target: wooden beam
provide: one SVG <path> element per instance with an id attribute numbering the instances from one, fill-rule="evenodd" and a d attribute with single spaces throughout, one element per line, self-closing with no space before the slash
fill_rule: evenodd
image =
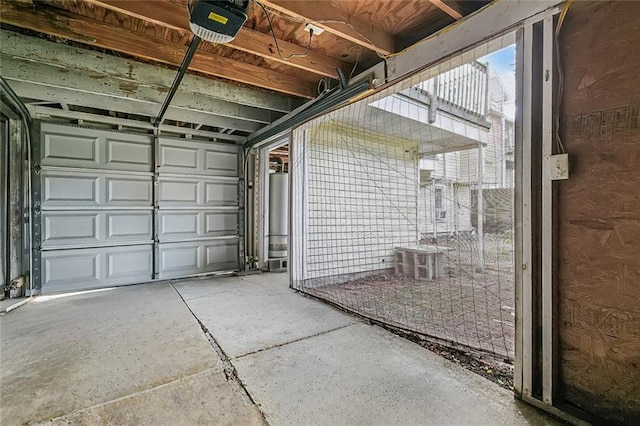
<path id="1" fill-rule="evenodd" d="M 99 54 L 92 50 L 68 45 L 4 30 L 0 30 L 0 53 L 9 57 L 37 63 L 54 65 L 61 68 L 79 71 L 100 81 L 110 78 L 117 79 L 129 96 L 137 97 L 140 89 L 152 89 L 165 95 L 175 78 L 176 72 L 168 67 L 155 65 L 109 55 Z M 237 108 L 245 106 L 267 110 L 288 113 L 302 104 L 302 100 L 277 93 L 272 93 L 219 80 L 215 80 L 197 75 L 186 74 L 179 88 L 179 92 L 189 93 L 220 101 L 220 108 L 233 103 Z"/>
<path id="2" fill-rule="evenodd" d="M 394 37 L 375 25 L 353 17 L 349 13 L 335 7 L 323 0 L 259 0 L 262 4 L 280 12 L 312 23 L 335 35 L 382 54 L 390 54 L 394 52 Z"/>
<path id="3" fill-rule="evenodd" d="M 1 2 L 0 7 L 0 22 L 71 40 L 82 43 L 128 54 L 149 60 L 175 65 L 180 63 L 187 49 L 184 45 L 160 38 L 112 26 L 103 22 L 75 15 L 65 11 L 38 6 L 34 9 L 15 2 Z M 300 97 L 313 98 L 318 94 L 316 84 L 299 78 L 224 57 L 204 52 L 197 52 L 189 69 L 205 74 Z"/>
<path id="4" fill-rule="evenodd" d="M 97 71 L 88 73 L 86 71 L 13 58 L 0 53 L 3 77 L 11 83 L 20 81 L 22 90 L 19 96 L 46 101 L 54 101 L 95 108 L 118 110 L 118 105 L 128 103 L 133 107 L 125 112 L 156 117 L 167 92 L 154 88 L 139 86 L 125 79 L 108 76 Z M 269 111 L 226 102 L 201 94 L 188 93 L 178 89 L 170 108 L 173 118 L 182 121 L 206 116 L 210 123 L 215 122 L 216 127 L 225 127 L 252 132 L 271 122 L 278 116 Z M 69 97 L 69 91 L 74 91 L 79 93 Z M 88 103 L 92 99 L 96 99 L 95 103 Z M 30 92 L 25 91 L 27 87 L 31 88 Z"/>
<path id="5" fill-rule="evenodd" d="M 441 0 L 429 0 L 432 4 L 453 18 L 457 20 L 461 19 L 463 16 L 460 12 L 445 3 Z"/>
<path id="6" fill-rule="evenodd" d="M 235 49 L 281 63 L 326 77 L 338 78 L 336 69 L 350 70 L 351 66 L 343 61 L 310 51 L 306 57 L 294 57 L 287 60 L 282 58 L 278 53 L 271 35 L 243 27 L 234 40 L 226 45 Z M 124 0 L 85 0 L 86 2 L 165 27 L 181 32 L 190 31 L 186 8 L 171 1 L 145 0 L 138 1 Z M 283 40 L 278 40 L 278 45 L 284 58 L 291 54 L 302 54 L 306 52 L 306 48 Z"/>
<path id="7" fill-rule="evenodd" d="M 495 0 L 480 12 L 460 21 L 457 25 L 442 30 L 428 37 L 404 54 L 387 59 L 387 66 L 388 71 L 386 78 L 388 82 L 397 81 L 428 65 L 433 64 L 457 52 L 466 50 L 462 57 L 462 64 L 481 56 L 481 49 L 485 49 L 485 55 L 515 42 L 515 34 L 508 41 L 507 37 L 495 37 L 524 20 L 528 19 L 537 14 L 554 8 L 561 1 L 555 0 Z M 471 49 L 469 47 L 480 40 L 491 40 L 482 47 Z"/>
<path id="8" fill-rule="evenodd" d="M 156 129 L 151 122 L 140 121 L 93 114 L 67 110 L 62 110 L 30 104 L 26 106 L 33 118 L 40 119 L 46 119 L 52 117 L 56 117 L 98 123 L 121 126 L 150 131 Z M 159 128 L 160 132 L 197 136 L 215 139 L 232 141 L 241 144 L 246 141 L 246 137 L 222 133 L 184 127 L 180 127 L 162 124 Z"/>

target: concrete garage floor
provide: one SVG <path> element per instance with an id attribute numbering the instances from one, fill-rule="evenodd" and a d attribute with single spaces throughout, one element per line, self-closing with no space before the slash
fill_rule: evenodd
<path id="1" fill-rule="evenodd" d="M 32 423 L 63 424 L 163 424 L 296 425 L 541 424 L 555 424 L 555 420 L 530 407 L 515 401 L 511 393 L 411 342 L 288 289 L 286 274 L 267 274 L 253 276 L 147 284 L 55 298 L 41 297 L 1 318 L 0 424 L 4 425 Z"/>

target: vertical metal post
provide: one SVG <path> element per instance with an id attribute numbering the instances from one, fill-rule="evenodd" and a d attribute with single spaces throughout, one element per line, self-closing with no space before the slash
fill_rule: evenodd
<path id="1" fill-rule="evenodd" d="M 541 257 L 542 269 L 542 388 L 543 402 L 551 405 L 553 401 L 554 365 L 553 354 L 554 350 L 553 327 L 553 260 L 552 185 L 552 181 L 549 172 L 548 161 L 552 153 L 553 125 L 552 109 L 553 101 L 553 36 L 553 16 L 544 18 L 543 29 L 543 79 L 540 83 L 542 90 L 542 170 L 542 221 L 541 225 L 542 249 Z"/>
<path id="2" fill-rule="evenodd" d="M 257 228 L 255 211 L 256 209 L 256 192 L 257 168 L 257 153 L 254 151 L 248 151 L 247 156 L 246 187 L 247 194 L 246 198 L 245 213 L 247 224 L 247 229 L 245 237 L 245 255 L 247 259 L 251 259 L 249 267 L 255 267 L 256 263 L 255 260 L 257 256 L 256 250 L 257 234 Z"/>
<path id="3" fill-rule="evenodd" d="M 238 208 L 238 232 L 239 236 L 238 245 L 238 267 L 239 271 L 245 271 L 247 266 L 246 260 L 245 241 L 246 231 L 248 226 L 245 213 L 246 198 L 246 186 L 245 188 L 246 181 L 245 177 L 246 173 L 245 150 L 239 147 L 238 160 Z"/>
<path id="4" fill-rule="evenodd" d="M 477 169 L 477 233 L 478 255 L 476 267 L 476 272 L 480 273 L 484 273 L 485 269 L 484 254 L 484 217 L 483 194 L 484 165 L 483 150 L 483 146 L 482 142 L 478 142 Z"/>
<path id="5" fill-rule="evenodd" d="M 520 328 L 522 332 L 522 393 L 526 396 L 533 396 L 533 275 L 533 259 L 532 251 L 533 247 L 532 210 L 532 96 L 533 60 L 533 27 L 530 23 L 524 27 L 522 35 L 522 61 L 520 66 L 522 79 L 522 100 L 521 105 L 522 117 L 521 144 L 516 144 L 516 148 L 520 145 L 521 154 L 517 157 L 516 161 L 520 160 L 520 173 L 515 174 L 521 176 L 521 202 L 522 216 L 520 221 L 521 229 L 521 246 L 522 254 L 521 265 L 517 270 L 521 278 L 522 324 Z"/>
<path id="6" fill-rule="evenodd" d="M 29 296 L 39 293 L 42 289 L 43 284 L 42 279 L 41 242 L 41 204 L 42 200 L 41 189 L 41 169 L 40 162 L 41 156 L 40 152 L 41 136 L 41 124 L 40 120 L 33 120 L 31 127 L 31 200 L 32 200 L 31 207 L 32 212 L 31 217 L 31 224 L 32 260 L 30 276 L 31 288 L 31 293 Z"/>
<path id="7" fill-rule="evenodd" d="M 451 205 L 451 214 L 449 214 L 447 218 L 449 225 L 449 233 L 451 233 L 453 229 L 453 235 L 457 235 L 457 218 L 456 207 L 457 197 L 455 193 L 454 185 L 454 181 L 453 179 L 450 181 L 449 202 Z"/>
<path id="8" fill-rule="evenodd" d="M 433 242 L 437 242 L 437 216 L 435 204 L 435 200 L 436 194 L 435 189 L 435 181 L 432 177 L 431 184 L 431 195 L 429 199 L 431 207 L 431 219 L 433 228 L 432 233 Z"/>
<path id="9" fill-rule="evenodd" d="M 26 139 L 25 131 L 28 131 L 21 120 L 10 120 L 10 132 L 8 144 L 9 145 L 8 154 L 9 159 L 8 164 L 8 203 L 7 207 L 8 225 L 8 256 L 9 283 L 19 279 L 23 276 L 24 271 L 23 254 L 23 223 L 24 219 L 23 210 L 23 185 L 22 178 L 23 156 L 24 143 Z M 24 288 L 11 289 L 11 297 L 20 297 Z"/>
<path id="10" fill-rule="evenodd" d="M 9 281 L 7 259 L 8 259 L 7 230 L 7 226 L 8 220 L 7 215 L 8 211 L 7 198 L 8 179 L 9 174 L 8 167 L 8 149 L 10 141 L 9 132 L 10 121 L 0 117 L 0 130 L 2 133 L 0 136 L 0 257 L 0 286 L 4 287 Z"/>
<path id="11" fill-rule="evenodd" d="M 153 268 L 152 278 L 156 279 L 160 278 L 160 243 L 159 239 L 160 229 L 159 204 L 159 175 L 161 166 L 160 153 L 160 130 L 155 127 L 153 136 L 152 153 L 152 169 L 153 173 L 152 194 L 152 205 L 153 209 L 152 214 L 152 220 L 153 224 L 152 228 L 153 232 L 153 252 L 152 256 Z"/>

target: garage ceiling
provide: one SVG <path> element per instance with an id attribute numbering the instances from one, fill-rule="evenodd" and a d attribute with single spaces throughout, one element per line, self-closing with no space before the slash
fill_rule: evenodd
<path id="1" fill-rule="evenodd" d="M 250 3 L 248 20 L 234 41 L 226 45 L 218 45 L 202 42 L 188 70 L 207 80 L 223 81 L 261 91 L 267 98 L 272 92 L 288 100 L 288 111 L 301 104 L 303 100 L 317 97 L 320 79 L 337 77 L 339 67 L 347 76 L 381 61 L 381 57 L 395 53 L 484 6 L 490 1 L 396 0 L 260 0 L 273 21 L 271 28 L 262 8 L 254 2 Z M 76 47 L 90 48 L 140 62 L 173 67 L 179 65 L 193 36 L 188 25 L 187 0 L 18 0 L 0 3 L 2 28 L 42 37 Z M 266 115 L 255 110 L 239 110 L 235 117 L 214 112 L 225 119 L 208 123 L 206 128 L 212 131 L 246 136 L 287 112 L 268 108 Z M 309 33 L 303 29 L 307 21 L 323 28 L 325 32 L 312 38 L 308 54 Z M 181 122 L 174 112 L 167 117 Z M 291 54 L 301 54 L 305 56 L 285 59 Z M 3 55 L 12 55 L 3 47 Z M 17 55 L 24 61 L 30 58 Z M 224 99 L 232 104 L 234 99 Z"/>

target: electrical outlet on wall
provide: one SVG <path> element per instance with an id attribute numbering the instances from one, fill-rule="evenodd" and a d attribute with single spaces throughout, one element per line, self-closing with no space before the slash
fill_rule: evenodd
<path id="1" fill-rule="evenodd" d="M 569 167 L 568 154 L 560 154 L 552 155 L 547 157 L 548 160 L 549 174 L 551 180 L 564 180 L 569 179 Z"/>

